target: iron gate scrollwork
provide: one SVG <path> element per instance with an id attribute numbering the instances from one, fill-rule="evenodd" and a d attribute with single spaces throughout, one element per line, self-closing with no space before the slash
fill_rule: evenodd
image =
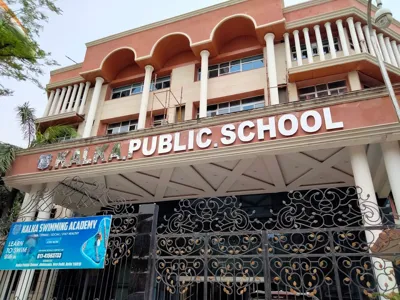
<path id="1" fill-rule="evenodd" d="M 383 244 L 388 244 L 391 239 L 400 239 L 392 214 L 386 207 L 380 207 L 371 200 L 362 198 L 360 188 L 339 189 L 315 190 L 304 192 L 292 192 L 288 194 L 287 199 L 273 205 L 269 212 L 262 216 L 255 217 L 256 211 L 248 212 L 243 209 L 237 198 L 233 197 L 186 200 L 181 200 L 173 215 L 164 218 L 164 222 L 158 228 L 156 239 L 156 251 L 154 268 L 156 278 L 155 299 L 183 299 L 187 300 L 204 299 L 272 299 L 277 298 L 296 299 L 364 299 L 376 297 L 377 293 L 390 293 L 397 289 L 396 273 L 398 252 L 382 251 Z"/>

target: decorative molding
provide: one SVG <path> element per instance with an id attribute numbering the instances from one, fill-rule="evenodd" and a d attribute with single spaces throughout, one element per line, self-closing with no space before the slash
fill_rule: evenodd
<path id="1" fill-rule="evenodd" d="M 61 87 L 68 86 L 77 83 L 83 82 L 86 80 L 81 76 L 76 76 L 78 77 L 73 77 L 62 81 L 51 83 L 45 86 L 48 91 L 54 89 Z"/>
<path id="2" fill-rule="evenodd" d="M 83 117 L 79 115 L 74 111 L 70 112 L 68 112 L 60 114 L 53 115 L 40 118 L 38 118 L 35 120 L 35 124 L 37 124 L 54 121 L 56 120 L 69 118 L 79 116 L 77 117 L 81 117 L 83 121 Z"/>
<path id="3" fill-rule="evenodd" d="M 79 63 L 77 64 L 71 65 L 61 68 L 53 70 L 50 73 L 50 75 L 53 75 L 69 71 L 76 69 L 82 68 L 83 64 L 84 63 Z"/>
<path id="4" fill-rule="evenodd" d="M 289 75 L 317 69 L 325 68 L 333 66 L 340 65 L 347 63 L 352 63 L 352 62 L 365 60 L 369 62 L 378 66 L 375 57 L 368 53 L 362 53 L 358 54 L 355 54 L 347 56 L 339 57 L 339 58 L 322 61 L 317 62 L 293 67 L 288 70 Z M 400 68 L 396 67 L 391 64 L 385 62 L 386 68 L 389 71 L 395 74 L 400 76 Z"/>
<path id="5" fill-rule="evenodd" d="M 328 13 L 310 17 L 286 23 L 286 29 L 289 30 L 295 29 L 308 26 L 311 24 L 315 24 L 320 23 L 334 19 L 344 18 L 350 15 L 355 15 L 364 20 L 366 25 L 367 21 L 367 14 L 359 9 L 355 7 L 347 8 Z M 400 35 L 391 29 L 382 29 L 376 28 L 394 39 L 398 42 L 400 42 Z M 374 18 L 371 19 L 374 20 Z"/>
<path id="6" fill-rule="evenodd" d="M 86 43 L 86 47 L 91 47 L 100 44 L 120 38 L 151 29 L 162 26 L 199 15 L 216 10 L 234 5 L 240 3 L 247 1 L 248 0 L 232 0 L 224 2 L 218 4 L 201 9 L 197 10 L 184 14 L 164 20 L 156 22 L 143 26 L 106 37 L 90 42 Z"/>
<path id="7" fill-rule="evenodd" d="M 87 138 L 83 138 L 45 146 L 17 151 L 17 155 L 27 155 L 35 153 L 42 153 L 45 151 L 55 151 L 67 148 L 78 148 L 97 143 L 111 143 L 124 140 L 156 135 L 217 125 L 240 121 L 247 119 L 254 119 L 260 117 L 265 117 L 300 111 L 346 103 L 354 102 L 387 96 L 388 94 L 385 87 L 379 87 L 366 90 L 350 92 L 343 95 L 338 95 L 321 99 L 315 99 L 307 101 L 298 101 L 271 106 L 267 106 L 256 110 L 238 112 L 233 114 L 223 115 L 195 120 L 191 120 L 176 124 L 169 124 L 161 127 L 151 128 L 121 134 L 106 136 L 96 136 Z M 400 85 L 394 85 L 395 89 L 400 88 Z"/>
<path id="8" fill-rule="evenodd" d="M 303 9 L 318 5 L 329 2 L 331 2 L 334 0 L 312 0 L 314 1 L 309 1 L 293 5 L 288 6 L 283 8 L 283 13 L 288 13 L 294 11 Z"/>

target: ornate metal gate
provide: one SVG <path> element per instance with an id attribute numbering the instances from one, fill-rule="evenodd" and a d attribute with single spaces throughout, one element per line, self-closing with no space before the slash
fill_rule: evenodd
<path id="1" fill-rule="evenodd" d="M 400 254 L 381 250 L 394 239 L 400 238 L 393 221 L 393 215 L 367 199 L 360 199 L 360 194 L 354 187 L 346 190 L 339 189 L 319 190 L 289 193 L 288 199 L 276 204 L 267 215 L 255 219 L 254 212 L 246 212 L 235 197 L 188 200 L 181 200 L 174 214 L 158 227 L 155 261 L 156 285 L 153 298 L 159 300 L 168 299 L 186 300 L 209 299 L 364 299 L 376 297 L 376 293 L 389 293 L 396 290 L 396 257 Z"/>

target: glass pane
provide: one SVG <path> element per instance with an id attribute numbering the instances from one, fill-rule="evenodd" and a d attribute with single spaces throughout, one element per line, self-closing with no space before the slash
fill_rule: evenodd
<path id="1" fill-rule="evenodd" d="M 329 95 L 328 92 L 329 91 L 325 91 L 321 92 L 318 92 L 317 95 L 319 97 L 325 97 Z"/>
<path id="2" fill-rule="evenodd" d="M 263 56 L 261 55 L 258 55 L 254 56 L 242 59 L 242 63 L 251 62 L 257 60 L 262 60 L 263 58 Z"/>
<path id="3" fill-rule="evenodd" d="M 163 82 L 163 88 L 169 88 L 170 86 L 170 81 L 167 81 Z"/>
<path id="4" fill-rule="evenodd" d="M 210 71 L 213 70 L 218 70 L 219 69 L 219 65 L 212 65 L 214 66 L 209 66 L 208 70 Z M 199 70 L 200 73 L 201 69 L 201 67 Z"/>
<path id="5" fill-rule="evenodd" d="M 109 124 L 108 127 L 110 129 L 115 128 L 120 126 L 120 123 L 112 123 L 114 124 Z"/>
<path id="6" fill-rule="evenodd" d="M 299 89 L 299 94 L 307 94 L 315 92 L 315 88 L 314 86 L 312 87 L 308 87 Z"/>
<path id="7" fill-rule="evenodd" d="M 207 108 L 208 112 L 209 111 L 217 110 L 217 105 L 209 105 Z"/>
<path id="8" fill-rule="evenodd" d="M 346 82 L 344 81 L 336 81 L 338 82 L 329 83 L 328 85 L 330 89 L 338 88 L 340 87 L 344 87 L 346 86 Z"/>
<path id="9" fill-rule="evenodd" d="M 158 90 L 158 89 L 162 89 L 162 83 L 156 83 L 155 85 L 155 89 Z"/>
<path id="10" fill-rule="evenodd" d="M 113 130 L 112 129 L 108 129 L 107 132 L 107 134 L 112 134 L 113 132 Z"/>
<path id="11" fill-rule="evenodd" d="M 343 94 L 347 92 L 347 88 L 341 88 L 343 89 L 338 89 L 338 93 L 341 94 Z"/>
<path id="12" fill-rule="evenodd" d="M 127 126 L 121 126 L 120 131 L 120 133 L 128 132 L 129 130 L 129 125 L 125 125 Z"/>
<path id="13" fill-rule="evenodd" d="M 130 125 L 129 130 L 129 131 L 133 131 L 136 130 L 137 126 L 136 124 L 134 125 Z"/>
<path id="14" fill-rule="evenodd" d="M 300 95 L 299 99 L 302 100 L 307 100 L 307 96 L 305 95 Z"/>
<path id="15" fill-rule="evenodd" d="M 121 93 L 121 97 L 126 97 L 130 95 L 130 90 L 126 90 L 122 92 Z"/>
<path id="16" fill-rule="evenodd" d="M 220 68 L 220 75 L 229 74 L 229 67 L 223 67 L 225 68 Z"/>
<path id="17" fill-rule="evenodd" d="M 258 102 L 260 103 L 255 103 L 254 106 L 256 108 L 262 108 L 266 105 L 265 104 L 264 102 Z"/>
<path id="18" fill-rule="evenodd" d="M 240 64 L 236 65 L 232 65 L 230 68 L 230 73 L 239 72 L 240 72 Z"/>
<path id="19" fill-rule="evenodd" d="M 133 94 L 137 94 L 142 93 L 142 88 L 144 87 L 140 86 L 139 86 L 132 88 L 132 89 L 131 93 Z"/>
<path id="20" fill-rule="evenodd" d="M 231 113 L 241 111 L 241 109 L 240 105 L 235 105 L 230 107 L 230 111 Z"/>
<path id="21" fill-rule="evenodd" d="M 325 84 L 320 84 L 322 85 L 317 85 L 316 88 L 317 91 L 323 91 L 327 90 L 327 85 Z"/>
<path id="22" fill-rule="evenodd" d="M 229 102 L 225 102 L 227 103 L 220 103 L 219 105 L 219 109 L 226 108 L 230 107 L 229 106 Z"/>
<path id="23" fill-rule="evenodd" d="M 125 121 L 121 123 L 121 126 L 125 126 L 129 125 L 130 121 Z"/>
<path id="24" fill-rule="evenodd" d="M 113 93 L 112 95 L 112 99 L 116 99 L 121 97 L 121 96 L 120 92 L 116 92 L 118 93 Z"/>
<path id="25" fill-rule="evenodd" d="M 236 65 L 240 65 L 240 60 L 235 60 L 231 62 L 231 66 Z"/>
<path id="26" fill-rule="evenodd" d="M 242 110 L 250 110 L 254 109 L 254 104 L 247 104 L 242 106 Z"/>
<path id="27" fill-rule="evenodd" d="M 112 129 L 112 134 L 115 134 L 119 133 L 120 127 L 119 127 Z"/>
<path id="28" fill-rule="evenodd" d="M 211 70 L 213 71 L 209 71 L 209 78 L 213 78 L 218 77 L 218 70 Z"/>
<path id="29" fill-rule="evenodd" d="M 229 66 L 229 62 L 224 63 L 220 64 L 220 68 L 230 67 Z"/>
<path id="30" fill-rule="evenodd" d="M 228 108 L 219 109 L 217 112 L 218 115 L 224 114 L 228 114 L 229 112 L 229 108 L 227 107 Z"/>

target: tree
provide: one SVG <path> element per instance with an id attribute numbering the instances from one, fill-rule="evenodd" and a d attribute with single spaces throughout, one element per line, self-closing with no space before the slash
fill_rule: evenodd
<path id="1" fill-rule="evenodd" d="M 30 145 L 34 138 L 36 130 L 35 129 L 35 109 L 29 106 L 29 102 L 25 102 L 22 106 L 17 106 L 16 111 L 17 111 L 17 115 L 20 121 L 21 130 L 23 131 L 24 139 L 28 139 L 28 145 Z"/>
<path id="2" fill-rule="evenodd" d="M 45 11 L 60 14 L 62 12 L 54 3 L 52 0 L 0 0 L 0 77 L 12 78 L 21 81 L 28 81 L 32 82 L 41 88 L 43 88 L 37 77 L 43 75 L 43 67 L 58 65 L 55 61 L 50 58 L 50 54 L 41 49 L 36 40 L 39 36 L 40 31 L 43 27 L 43 23 L 48 21 L 48 17 Z M 0 96 L 7 96 L 12 95 L 13 91 L 7 88 L 0 83 Z"/>

